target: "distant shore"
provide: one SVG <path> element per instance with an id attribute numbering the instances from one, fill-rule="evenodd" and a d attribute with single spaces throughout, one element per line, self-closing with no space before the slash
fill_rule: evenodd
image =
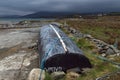
<path id="1" fill-rule="evenodd" d="M 48 18 L 49 19 L 45 18 L 0 18 L 0 24 L 3 23 L 8 23 L 9 22 L 14 23 L 26 20 L 28 21 L 31 20 L 37 21 L 44 20 L 55 20 L 51 18 L 52 19 Z"/>

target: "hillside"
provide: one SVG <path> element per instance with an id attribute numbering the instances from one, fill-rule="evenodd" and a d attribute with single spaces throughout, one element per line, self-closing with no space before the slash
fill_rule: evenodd
<path id="1" fill-rule="evenodd" d="M 42 12 L 38 12 L 31 14 L 23 16 L 21 17 L 28 18 L 50 18 L 61 17 L 70 16 L 78 13 L 72 12 L 48 12 L 44 11 Z"/>

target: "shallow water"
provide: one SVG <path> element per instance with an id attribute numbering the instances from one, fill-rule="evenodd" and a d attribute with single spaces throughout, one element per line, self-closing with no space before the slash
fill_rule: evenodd
<path id="1" fill-rule="evenodd" d="M 32 20 L 36 21 L 39 20 L 37 21 L 44 20 L 55 20 L 53 19 L 52 19 L 48 18 L 50 19 L 44 18 L 0 18 L 0 24 L 3 23 L 1 24 L 6 23 L 16 23 L 20 21 L 28 20 Z"/>

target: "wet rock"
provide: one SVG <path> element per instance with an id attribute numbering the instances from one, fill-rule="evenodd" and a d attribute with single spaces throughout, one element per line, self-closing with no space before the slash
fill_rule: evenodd
<path id="1" fill-rule="evenodd" d="M 65 73 L 63 72 L 53 72 L 51 75 L 51 76 L 54 80 L 58 80 L 64 77 L 65 75 Z"/>

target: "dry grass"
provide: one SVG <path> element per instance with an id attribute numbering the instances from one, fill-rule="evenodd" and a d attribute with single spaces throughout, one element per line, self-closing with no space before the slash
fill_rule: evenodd
<path id="1" fill-rule="evenodd" d="M 66 20 L 66 22 L 69 26 L 81 31 L 81 32 L 86 34 L 90 34 L 94 37 L 102 40 L 110 44 L 114 44 L 114 43 L 116 40 L 117 38 L 119 47 L 120 50 L 120 16 L 103 16 L 105 17 L 100 17 L 97 19 L 85 19 L 71 20 L 67 19 L 61 20 L 58 22 L 64 23 Z"/>

